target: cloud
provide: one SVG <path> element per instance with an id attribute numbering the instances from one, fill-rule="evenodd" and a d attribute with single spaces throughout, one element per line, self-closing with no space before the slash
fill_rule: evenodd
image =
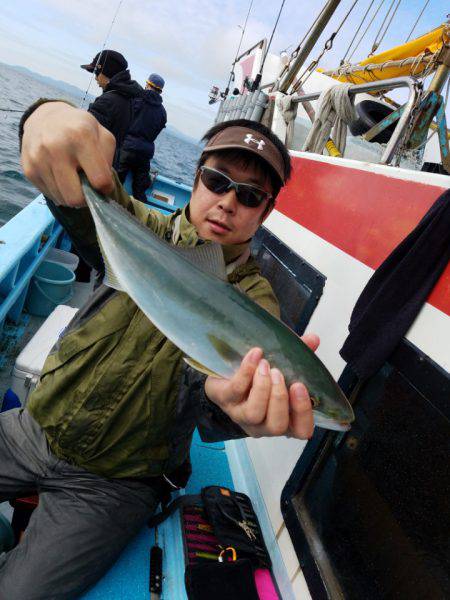
<path id="1" fill-rule="evenodd" d="M 142 83 L 151 71 L 158 71 L 166 78 L 165 103 L 171 106 L 170 117 L 182 131 L 198 137 L 211 122 L 216 108 L 208 106 L 208 93 L 212 84 L 226 86 L 232 62 L 235 57 L 249 5 L 249 0 L 121 0 L 73 0 L 64 3 L 59 0 L 17 0 L 2 3 L 0 26 L 0 61 L 23 65 L 46 75 L 69 82 L 83 89 L 87 88 L 89 77 L 78 66 L 90 60 L 103 45 L 120 1 L 120 6 L 106 46 L 117 49 L 127 57 L 133 77 Z M 289 46 L 292 52 L 317 15 L 318 4 L 286 0 L 270 50 L 276 54 Z M 264 37 L 269 38 L 279 11 L 279 3 L 260 2 L 254 1 L 241 48 L 242 52 Z M 332 50 L 323 57 L 321 66 L 330 67 L 338 64 L 360 21 L 365 8 L 358 5 L 335 41 Z M 417 16 L 400 9 L 392 28 L 383 44 L 384 48 L 403 42 Z M 344 0 L 310 56 L 309 61 L 318 56 L 325 41 L 338 26 L 354 0 Z M 430 5 L 418 28 L 418 33 L 436 26 L 445 18 L 441 8 Z M 358 52 L 358 59 L 366 55 L 374 35 L 373 30 Z"/>

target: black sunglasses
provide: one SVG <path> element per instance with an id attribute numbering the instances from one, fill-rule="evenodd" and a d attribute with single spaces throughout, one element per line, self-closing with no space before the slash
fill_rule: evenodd
<path id="1" fill-rule="evenodd" d="M 209 191 L 218 194 L 223 194 L 229 191 L 230 189 L 234 189 L 238 200 L 243 206 L 254 208 L 259 206 L 266 200 L 271 200 L 272 196 L 268 192 L 257 186 L 244 183 L 237 183 L 225 174 L 218 170 L 205 166 L 199 168 L 200 174 L 200 178 L 202 182 Z"/>

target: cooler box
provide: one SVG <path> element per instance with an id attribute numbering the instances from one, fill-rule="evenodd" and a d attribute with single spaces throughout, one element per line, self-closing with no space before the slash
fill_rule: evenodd
<path id="1" fill-rule="evenodd" d="M 18 397 L 23 407 L 25 406 L 28 396 L 35 387 L 38 381 L 45 361 L 50 351 L 63 331 L 79 309 L 64 305 L 58 305 L 47 318 L 32 338 L 17 357 L 13 371 L 11 389 Z"/>

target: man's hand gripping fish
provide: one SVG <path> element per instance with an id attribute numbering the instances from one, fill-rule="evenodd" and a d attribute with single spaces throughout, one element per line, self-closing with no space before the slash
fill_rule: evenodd
<path id="1" fill-rule="evenodd" d="M 354 418 L 352 407 L 329 372 L 320 360 L 300 339 L 294 332 L 228 282 L 222 250 L 220 244 L 208 242 L 193 248 L 170 245 L 135 219 L 132 215 L 115 202 L 98 194 L 82 176 L 83 190 L 94 220 L 105 263 L 105 284 L 127 293 L 161 332 L 186 354 L 186 361 L 195 368 L 209 375 L 230 378 L 239 367 L 243 358 L 252 347 L 260 347 L 272 367 L 277 367 L 284 375 L 288 386 L 298 380 L 306 384 L 314 405 L 314 421 L 317 426 L 332 430 L 347 431 Z"/>

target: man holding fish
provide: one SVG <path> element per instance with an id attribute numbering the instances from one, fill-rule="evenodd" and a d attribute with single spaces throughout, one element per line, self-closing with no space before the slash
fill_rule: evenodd
<path id="1" fill-rule="evenodd" d="M 125 273 L 119 278 L 120 260 L 114 258 L 115 246 L 100 234 L 102 202 L 86 184 L 84 189 L 90 199 L 88 209 L 79 176 L 82 170 L 93 188 L 110 198 L 181 253 L 221 247 L 226 270 L 227 287 L 233 284 L 277 318 L 279 307 L 268 282 L 261 276 L 249 252 L 249 241 L 274 207 L 276 196 L 290 174 L 290 158 L 282 143 L 263 125 L 246 121 L 225 122 L 208 131 L 188 208 L 168 217 L 127 196 L 111 167 L 115 149 L 114 137 L 89 114 L 62 102 L 50 101 L 31 107 L 21 121 L 22 161 L 25 175 L 46 195 L 50 208 L 69 233 L 79 253 L 98 271 L 105 266 L 96 237 L 95 222 L 105 260 L 109 286 L 100 286 L 86 306 L 82 307 L 47 359 L 38 385 L 24 411 L 13 410 L 0 416 L 0 501 L 38 489 L 39 503 L 22 542 L 14 550 L 0 558 L 0 598 L 23 600 L 35 598 L 75 598 L 97 581 L 157 507 L 168 486 L 186 485 L 191 437 L 196 424 L 204 440 L 284 435 L 302 439 L 310 438 L 313 431 L 313 411 L 308 391 L 302 381 L 286 380 L 280 369 L 270 365 L 261 347 L 250 347 L 241 361 L 240 357 L 229 377 L 205 376 L 185 364 L 182 357 L 196 358 L 195 352 L 180 351 L 176 335 L 168 339 L 158 326 L 141 309 L 140 300 L 121 290 L 134 290 Z M 222 340 L 208 334 L 217 353 L 228 359 L 233 350 Z M 170 305 L 171 295 L 158 287 L 153 302 Z M 302 339 L 313 351 L 318 347 L 318 336 L 308 335 Z M 130 250 L 130 265 L 141 249 Z"/>

